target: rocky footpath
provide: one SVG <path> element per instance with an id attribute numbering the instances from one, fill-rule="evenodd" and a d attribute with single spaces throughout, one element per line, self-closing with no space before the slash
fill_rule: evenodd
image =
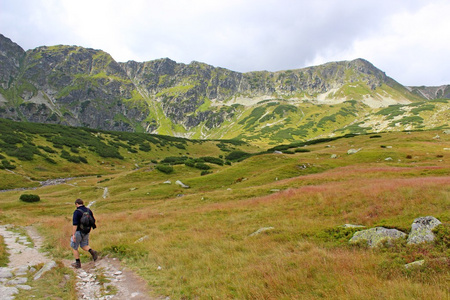
<path id="1" fill-rule="evenodd" d="M 47 254 L 39 251 L 42 245 L 43 240 L 33 227 L 26 227 L 26 235 L 18 233 L 23 230 L 17 230 L 13 225 L 0 225 L 0 235 L 3 236 L 9 256 L 9 264 L 5 267 L 0 267 L 0 299 L 5 300 L 9 300 L 18 299 L 17 296 L 21 290 L 32 290 L 31 281 L 39 280 L 48 271 L 57 266 L 56 262 L 50 259 Z M 100 300 L 113 299 L 124 300 L 133 299 L 137 300 L 154 299 L 149 296 L 149 291 L 145 282 L 133 272 L 123 267 L 118 259 L 114 258 L 105 257 L 93 262 L 83 263 L 81 269 L 74 269 L 76 279 L 76 288 L 79 299 L 96 299 Z M 72 262 L 68 260 L 63 262 L 68 268 Z M 37 265 L 44 265 L 37 272 Z M 155 299 L 169 299 L 163 297 Z"/>
<path id="2" fill-rule="evenodd" d="M 77 278 L 76 286 L 79 299 L 97 299 L 101 300 L 114 299 L 129 299 L 138 300 L 153 299 L 148 296 L 148 291 L 145 282 L 130 270 L 121 266 L 120 261 L 115 258 L 104 257 L 96 261 L 82 264 L 82 268 L 75 270 Z M 69 265 L 72 261 L 67 261 L 66 264 Z"/>
<path id="3" fill-rule="evenodd" d="M 31 286 L 28 283 L 30 274 L 34 274 L 33 280 L 37 280 L 47 271 L 56 266 L 56 263 L 50 259 L 44 253 L 38 252 L 41 246 L 42 240 L 34 229 L 30 227 L 27 228 L 27 233 L 31 240 L 26 236 L 15 231 L 12 226 L 4 225 L 0 227 L 0 235 L 4 236 L 4 241 L 7 246 L 7 250 L 9 254 L 9 262 L 7 267 L 0 267 L 0 294 L 2 300 L 14 299 L 20 289 L 30 290 Z M 44 263 L 44 265 L 38 273 L 33 266 Z"/>

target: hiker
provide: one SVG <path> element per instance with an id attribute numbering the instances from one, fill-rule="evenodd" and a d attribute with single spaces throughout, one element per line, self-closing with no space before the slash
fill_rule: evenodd
<path id="1" fill-rule="evenodd" d="M 93 260 L 96 261 L 98 257 L 98 253 L 94 250 L 90 248 L 89 243 L 89 234 L 90 230 L 96 228 L 95 219 L 92 212 L 89 208 L 85 207 L 82 199 L 75 200 L 75 204 L 77 208 L 73 214 L 73 229 L 71 239 L 71 247 L 73 251 L 76 262 L 71 265 L 75 268 L 81 268 L 80 256 L 78 249 L 80 247 L 84 250 L 89 252 L 92 256 Z"/>

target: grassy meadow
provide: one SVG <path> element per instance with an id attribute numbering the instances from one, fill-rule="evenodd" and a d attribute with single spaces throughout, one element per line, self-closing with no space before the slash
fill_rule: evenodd
<path id="1" fill-rule="evenodd" d="M 0 224 L 35 225 L 45 238 L 45 249 L 58 260 L 73 258 L 68 242 L 71 230 L 71 218 L 76 197 L 91 204 L 99 226 L 91 235 L 91 246 L 105 255 L 115 256 L 145 279 L 154 296 L 168 296 L 172 299 L 422 299 L 426 298 L 449 299 L 450 293 L 450 136 L 439 131 L 403 132 L 362 135 L 326 141 L 301 147 L 302 152 L 264 153 L 221 165 L 208 163 L 210 173 L 201 177 L 199 168 L 176 163 L 169 174 L 156 170 L 157 162 L 168 156 L 188 156 L 195 158 L 206 156 L 226 157 L 233 149 L 256 153 L 266 150 L 250 145 L 227 145 L 234 148 L 226 150 L 216 142 L 195 143 L 187 142 L 185 150 L 168 145 L 145 152 L 141 151 L 135 153 L 119 148 L 123 159 L 100 157 L 82 147 L 80 152 L 87 157 L 89 165 L 58 160 L 54 168 L 40 157 L 30 161 L 20 161 L 5 154 L 2 155 L 17 166 L 14 174 L 0 169 L 0 177 L 13 188 L 17 178 L 24 180 L 27 186 L 37 185 L 35 180 L 25 178 L 77 177 L 63 184 L 23 191 L 13 190 L 0 193 Z M 373 249 L 362 244 L 352 245 L 347 244 L 355 229 L 341 227 L 348 223 L 370 227 L 383 226 L 409 232 L 414 218 L 431 215 L 441 220 L 436 243 L 412 246 L 403 241 Z M 22 193 L 39 194 L 41 202 L 25 203 L 18 200 Z M 65 271 L 53 273 L 47 280 L 48 284 L 63 281 Z M 403 265 L 423 258 L 427 262 L 421 267 L 406 269 Z M 51 146 L 48 141 L 39 136 L 34 138 L 34 143 Z M 186 189 L 176 184 L 177 179 L 190 187 Z M 347 154 L 348 149 L 361 149 L 355 154 Z M 91 258 L 83 252 L 82 262 Z M 69 169 L 70 176 L 62 176 Z M 46 295 L 52 295 L 47 286 Z M 73 291 L 66 297 L 73 298 Z M 260 234 L 252 234 L 263 228 Z"/>

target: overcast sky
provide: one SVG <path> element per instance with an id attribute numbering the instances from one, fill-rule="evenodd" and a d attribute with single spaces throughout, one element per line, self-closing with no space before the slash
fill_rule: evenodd
<path id="1" fill-rule="evenodd" d="M 48 46 L 61 44 L 74 45 L 103 50 L 111 54 L 115 60 L 122 62 L 129 60 L 146 61 L 167 57 L 178 62 L 188 63 L 194 60 L 240 72 L 263 70 L 273 71 L 302 68 L 327 62 L 365 58 L 403 85 L 435 85 L 450 84 L 450 1 L 446 0 L 122 0 L 0 0 L 0 33 L 11 39 L 26 50 L 44 45 Z"/>

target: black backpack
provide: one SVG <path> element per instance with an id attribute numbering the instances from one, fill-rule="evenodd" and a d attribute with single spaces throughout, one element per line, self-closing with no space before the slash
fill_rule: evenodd
<path id="1" fill-rule="evenodd" d="M 90 232 L 91 230 L 91 228 L 95 227 L 95 222 L 90 212 L 89 207 L 86 212 L 80 209 L 76 209 L 82 213 L 82 216 L 79 223 L 79 229 L 82 233 L 86 234 Z"/>

